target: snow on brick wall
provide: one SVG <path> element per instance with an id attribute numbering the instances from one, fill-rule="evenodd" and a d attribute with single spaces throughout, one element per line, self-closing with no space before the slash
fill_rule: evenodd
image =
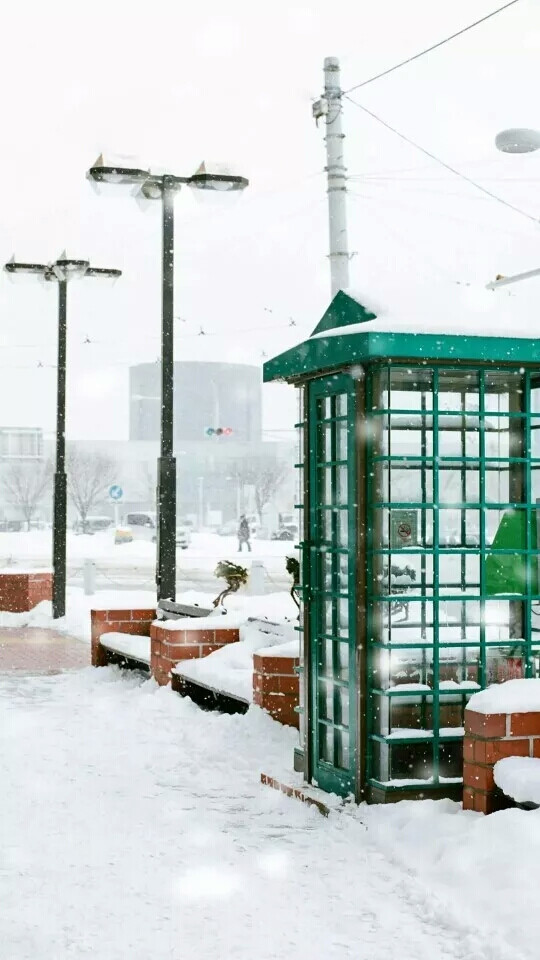
<path id="1" fill-rule="evenodd" d="M 463 775 L 463 808 L 487 814 L 513 804 L 497 786 L 494 773 L 495 764 L 508 757 L 540 758 L 540 680 L 530 679 L 520 679 L 493 686 L 474 695 L 469 702 L 465 714 L 464 764 Z"/>

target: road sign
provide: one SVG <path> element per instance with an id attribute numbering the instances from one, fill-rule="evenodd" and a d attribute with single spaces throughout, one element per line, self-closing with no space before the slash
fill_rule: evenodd
<path id="1" fill-rule="evenodd" d="M 123 489 L 118 485 L 112 485 L 109 489 L 109 496 L 111 500 L 116 501 L 120 501 L 123 496 Z"/>

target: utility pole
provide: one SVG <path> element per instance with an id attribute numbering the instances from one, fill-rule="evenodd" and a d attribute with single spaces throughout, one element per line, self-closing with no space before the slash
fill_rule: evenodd
<path id="1" fill-rule="evenodd" d="M 326 164 L 329 224 L 329 255 L 331 275 L 331 294 L 332 298 L 341 290 L 346 290 L 349 285 L 349 259 L 347 229 L 346 186 L 346 168 L 344 164 L 344 135 L 342 127 L 342 97 L 339 59 L 334 57 L 327 57 L 324 61 L 324 96 L 313 104 L 313 115 L 317 122 L 323 117 L 325 122 Z"/>

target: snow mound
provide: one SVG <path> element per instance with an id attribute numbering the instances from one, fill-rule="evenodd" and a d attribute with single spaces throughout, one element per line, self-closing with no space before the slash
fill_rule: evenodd
<path id="1" fill-rule="evenodd" d="M 532 712 L 540 712 L 540 679 L 513 679 L 500 684 L 493 685 L 471 697 L 467 706 L 468 710 L 483 714 L 525 713 Z"/>
<path id="2" fill-rule="evenodd" d="M 139 661 L 150 664 L 150 658 L 151 642 L 149 637 L 139 636 L 135 636 L 118 632 L 104 633 L 100 638 L 100 645 L 115 653 L 121 654 Z"/>
<path id="3" fill-rule="evenodd" d="M 283 642 L 283 635 L 264 632 L 253 626 L 247 626 L 241 629 L 239 642 L 229 644 L 201 659 L 181 661 L 174 670 L 176 674 L 201 683 L 223 693 L 227 693 L 251 703 L 253 699 L 253 652 L 268 654 L 274 656 L 289 656 L 289 653 L 282 653 L 282 649 L 290 647 L 291 641 Z M 298 649 L 298 640 L 295 645 Z"/>
<path id="4" fill-rule="evenodd" d="M 265 645 L 266 649 L 259 650 L 257 651 L 259 656 L 283 657 L 299 657 L 299 637 L 295 637 L 284 643 L 280 643 L 278 647 L 274 647 L 270 645 Z"/>
<path id="5" fill-rule="evenodd" d="M 494 769 L 494 778 L 497 785 L 504 793 L 518 803 L 531 803 L 540 804 L 540 759 L 528 757 L 508 757 L 496 762 Z"/>

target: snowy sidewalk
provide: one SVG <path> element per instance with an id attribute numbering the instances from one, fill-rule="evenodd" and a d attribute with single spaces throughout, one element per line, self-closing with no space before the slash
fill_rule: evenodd
<path id="1" fill-rule="evenodd" d="M 154 684 L 112 669 L 89 669 L 53 677 L 0 677 L 0 763 L 3 784 L 0 799 L 0 954 L 8 960 L 52 957 L 56 960 L 146 960 L 150 957 L 173 960 L 292 960 L 301 957 L 322 960 L 533 960 L 538 940 L 528 939 L 526 918 L 533 922 L 526 904 L 515 918 L 520 935 L 510 947 L 503 924 L 496 937 L 480 939 L 481 926 L 457 882 L 451 896 L 430 877 L 424 833 L 436 852 L 435 873 L 446 869 L 438 844 L 450 830 L 447 854 L 460 849 L 461 829 L 475 828 L 484 818 L 460 814 L 456 804 L 400 804 L 392 808 L 350 809 L 323 819 L 318 812 L 259 785 L 260 771 L 289 765 L 297 733 L 281 726 L 253 707 L 245 717 L 200 712 L 193 704 Z M 491 910 L 483 916 L 488 929 L 496 913 Z M 533 876 L 528 888 L 537 897 Z M 408 857 L 407 835 L 413 846 Z"/>
<path id="2" fill-rule="evenodd" d="M 35 674 L 49 674 L 81 668 L 89 664 L 90 652 L 87 644 L 52 629 L 36 627 L 0 627 L 0 674 L 8 673 Z"/>

